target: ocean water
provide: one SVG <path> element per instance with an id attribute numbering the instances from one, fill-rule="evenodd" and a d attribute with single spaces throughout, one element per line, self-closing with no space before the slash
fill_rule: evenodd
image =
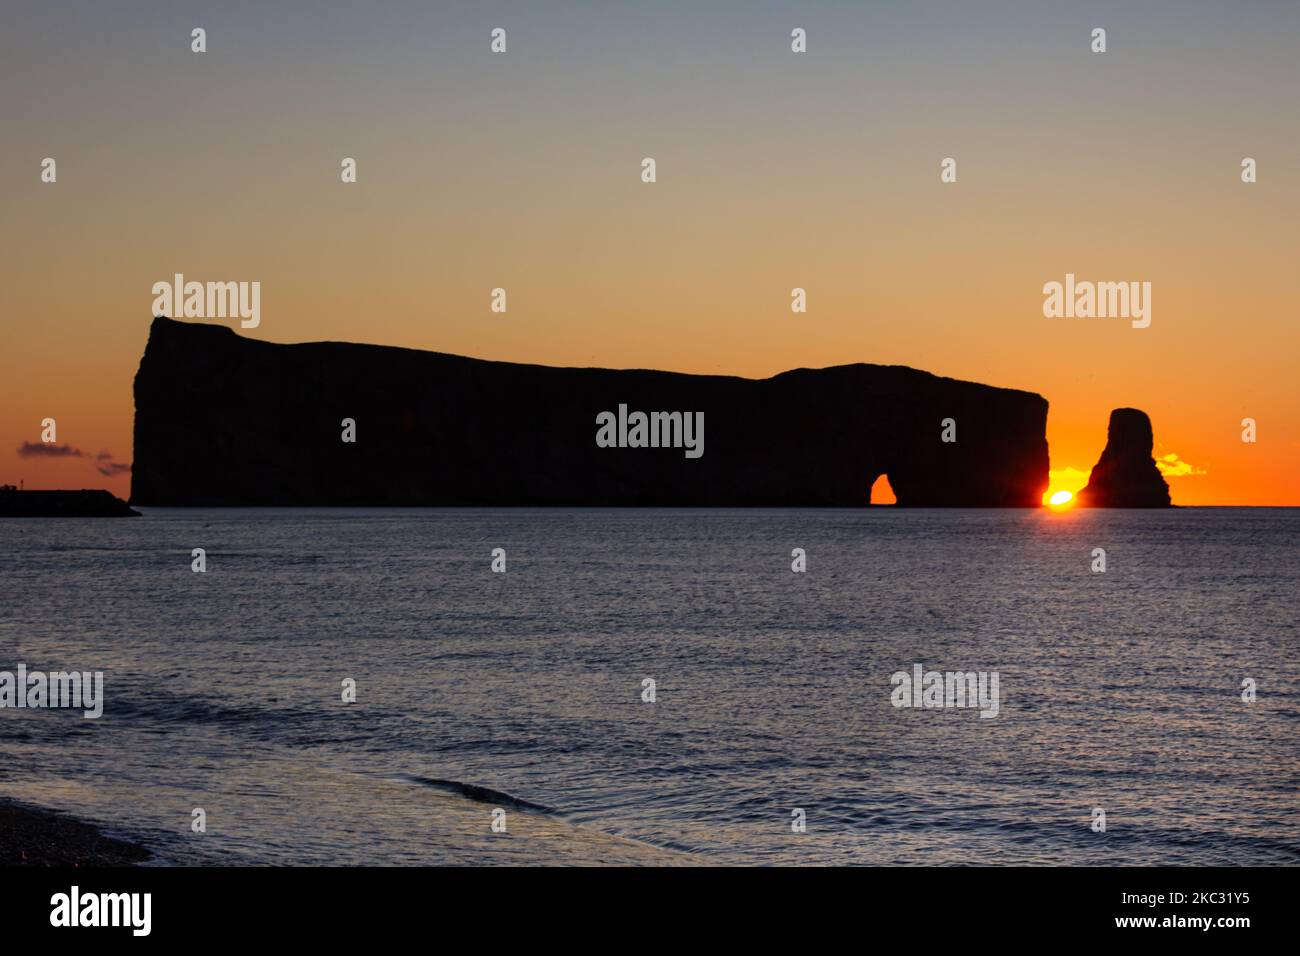
<path id="1" fill-rule="evenodd" d="M 148 510 L 143 518 L 0 522 L 0 669 L 105 671 L 105 716 L 87 721 L 76 711 L 0 710 L 0 795 L 75 812 L 150 846 L 164 863 L 290 864 L 563 863 L 884 864 L 1292 864 L 1300 862 L 1299 510 L 945 511 L 878 508 L 855 510 Z M 894 708 L 890 676 L 920 663 L 925 669 L 998 672 L 1001 707 L 993 720 L 972 709 Z M 807 573 L 791 573 L 791 549 L 807 550 Z M 207 549 L 207 573 L 190 571 L 194 547 Z M 506 549 L 507 573 L 491 573 L 491 551 Z M 207 833 L 191 833 L 192 809 L 205 809 Z M 341 702 L 343 679 L 357 681 L 357 703 Z M 1105 548 L 1107 571 L 1093 573 L 1093 548 Z M 1106 832 L 1093 832 L 1093 808 L 1105 810 Z M 655 680 L 656 702 L 642 701 L 643 679 Z M 1254 703 L 1241 700 L 1245 678 L 1258 684 Z M 490 829 L 496 808 L 505 810 L 505 833 Z M 803 810 L 807 832 L 792 832 L 793 811 Z"/>

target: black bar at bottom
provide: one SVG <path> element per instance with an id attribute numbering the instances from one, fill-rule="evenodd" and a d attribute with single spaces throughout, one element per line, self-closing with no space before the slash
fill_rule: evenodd
<path id="1" fill-rule="evenodd" d="M 453 942 L 447 932 L 481 934 L 486 941 L 508 932 L 534 932 L 536 942 L 556 932 L 611 930 L 607 943 L 686 945 L 691 925 L 737 940 L 803 928 L 819 936 L 836 926 L 859 940 L 937 943 L 944 949 L 1027 934 L 1053 933 L 1062 940 L 1131 938 L 1141 943 L 1198 938 L 1230 945 L 1254 938 L 1254 931 L 1284 931 L 1289 920 L 1282 915 L 1295 871 L 1281 868 L 1165 868 L 625 869 L 183 868 L 146 867 L 130 869 L 0 869 L 0 915 L 6 942 L 35 935 L 53 940 L 75 934 L 78 943 L 119 938 L 122 942 L 311 941 L 373 945 L 434 932 L 443 944 L 462 946 L 474 939 Z M 149 894 L 148 936 L 136 935 L 144 920 L 143 897 L 104 899 L 100 894 Z M 94 927 L 51 924 L 111 919 L 116 908 L 120 925 Z M 72 918 L 74 885 L 79 912 Z"/>

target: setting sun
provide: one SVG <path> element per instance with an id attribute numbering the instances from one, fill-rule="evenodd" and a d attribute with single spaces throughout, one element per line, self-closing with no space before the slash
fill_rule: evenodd
<path id="1" fill-rule="evenodd" d="M 1073 500 L 1074 496 L 1073 492 L 1066 490 L 1060 490 L 1050 495 L 1048 502 L 1052 507 L 1063 507 L 1069 505 Z"/>

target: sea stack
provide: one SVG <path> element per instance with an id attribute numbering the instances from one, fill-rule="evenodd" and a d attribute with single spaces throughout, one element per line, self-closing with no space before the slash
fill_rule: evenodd
<path id="1" fill-rule="evenodd" d="M 1078 504 L 1085 507 L 1108 507 L 1131 508 L 1166 507 L 1171 505 L 1169 489 L 1152 456 L 1153 430 L 1148 414 L 1136 408 L 1120 408 L 1112 411 L 1109 419 L 1107 443 L 1098 462 L 1091 471 L 1088 484 L 1077 496 Z"/>

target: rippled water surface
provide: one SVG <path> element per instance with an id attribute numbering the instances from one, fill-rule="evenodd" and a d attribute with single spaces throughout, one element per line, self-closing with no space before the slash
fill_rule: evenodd
<path id="1" fill-rule="evenodd" d="M 566 862 L 1263 864 L 1300 862 L 1300 678 L 1296 662 L 1300 513 L 1293 509 L 1183 509 L 1155 512 L 938 511 L 878 509 L 778 511 L 528 510 L 148 510 L 143 519 L 0 521 L 0 668 L 104 670 L 106 711 L 98 722 L 67 711 L 0 710 L 0 794 L 80 813 L 150 845 L 164 861 L 244 863 L 425 863 Z M 927 669 L 999 672 L 1000 711 L 895 709 L 889 676 L 919 663 Z M 791 573 L 791 549 L 807 550 L 808 573 Z M 207 811 L 208 833 L 189 832 L 194 807 Z M 194 547 L 207 549 L 207 573 L 190 572 Z M 340 702 L 343 679 L 356 679 L 358 703 Z M 506 810 L 507 833 L 490 832 L 493 807 Z M 508 572 L 491 573 L 491 551 L 505 548 Z M 1107 572 L 1092 573 L 1093 548 L 1106 549 Z M 806 812 L 807 833 L 792 833 L 792 810 Z M 1258 700 L 1242 702 L 1243 679 L 1257 681 Z M 1106 833 L 1092 831 L 1093 808 L 1105 809 Z M 656 681 L 656 703 L 642 702 L 643 679 Z"/>

